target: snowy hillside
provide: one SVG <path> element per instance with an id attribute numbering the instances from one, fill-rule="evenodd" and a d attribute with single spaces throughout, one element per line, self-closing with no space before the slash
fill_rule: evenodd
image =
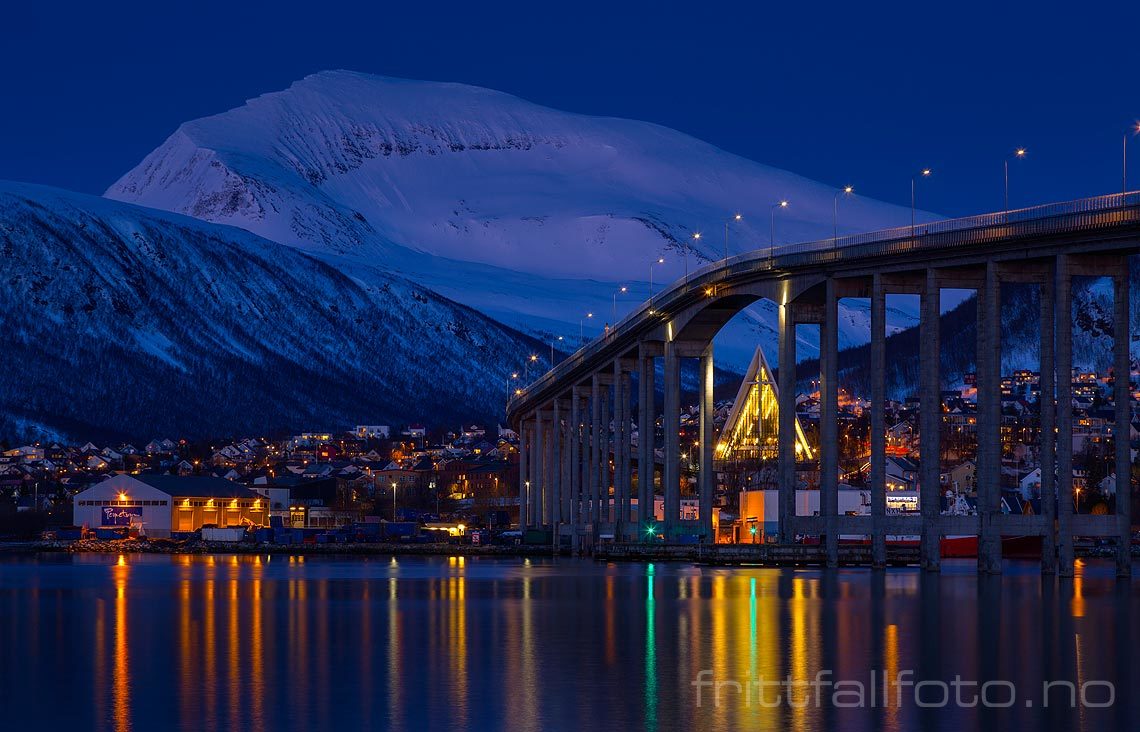
<path id="1" fill-rule="evenodd" d="M 0 373 L 0 434 L 12 437 L 88 437 L 99 434 L 142 439 L 158 434 L 197 436 L 419 420 L 493 420 L 502 412 L 508 374 L 540 345 L 420 286 L 390 275 L 382 285 L 365 285 L 304 254 L 240 230 L 108 200 L 31 185 L 0 183 L 0 247 L 4 287 L 0 289 L 0 339 L 5 345 L 4 369 Z"/>
<path id="2" fill-rule="evenodd" d="M 664 256 L 652 275 L 658 287 L 706 261 L 724 256 L 724 222 L 739 211 L 744 218 L 730 228 L 728 246 L 731 254 L 769 246 L 771 204 L 786 198 L 791 204 L 776 214 L 777 245 L 832 236 L 834 188 L 754 163 L 677 132 L 650 123 L 572 114 L 541 107 L 500 92 L 456 84 L 408 81 L 335 70 L 307 77 L 284 91 L 263 95 L 230 112 L 185 123 L 162 145 L 106 192 L 106 196 L 236 226 L 312 253 L 361 278 L 376 268 L 394 272 L 534 335 L 559 334 L 576 343 L 583 313 L 595 312 L 585 331 L 595 333 L 614 318 L 612 294 L 623 284 L 630 289 L 617 302 L 617 318 L 648 296 L 651 263 Z M 839 232 L 864 231 L 909 222 L 910 210 L 855 196 L 840 201 Z M 752 309 L 752 323 L 737 323 L 718 351 L 724 365 L 744 366 L 757 341 L 774 344 L 774 318 L 763 308 Z M 866 341 L 865 311 L 844 317 L 843 346 Z M 914 312 L 892 312 L 894 329 L 914 324 Z"/>

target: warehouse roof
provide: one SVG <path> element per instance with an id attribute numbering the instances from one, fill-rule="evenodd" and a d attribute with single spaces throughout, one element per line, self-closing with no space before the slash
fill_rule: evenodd
<path id="1" fill-rule="evenodd" d="M 184 476 L 149 474 L 139 474 L 131 477 L 171 496 L 215 498 L 261 498 L 260 494 L 232 481 L 212 476 Z"/>

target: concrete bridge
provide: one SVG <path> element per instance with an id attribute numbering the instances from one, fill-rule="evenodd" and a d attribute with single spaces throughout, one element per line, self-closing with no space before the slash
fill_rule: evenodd
<path id="1" fill-rule="evenodd" d="M 838 563 L 840 534 L 870 536 L 872 564 L 885 564 L 887 535 L 921 536 L 921 566 L 933 570 L 940 567 L 939 538 L 949 535 L 978 535 L 980 572 L 1001 572 L 1001 536 L 1041 535 L 1043 571 L 1073 573 L 1073 536 L 1114 538 L 1119 573 L 1130 573 L 1130 456 L 1128 439 L 1115 441 L 1116 515 L 1074 514 L 1071 388 L 1072 346 L 1071 286 L 1074 277 L 1109 276 L 1114 284 L 1114 371 L 1129 374 L 1129 256 L 1140 249 L 1140 193 L 1127 193 L 945 221 L 751 252 L 711 263 L 676 282 L 520 392 L 508 404 L 508 418 L 521 437 L 520 524 L 571 534 L 575 546 L 611 533 L 617 541 L 640 541 L 646 526 L 635 521 L 633 505 L 653 506 L 654 492 L 657 360 L 663 361 L 663 462 L 659 490 L 664 496 L 664 540 L 695 534 L 706 542 L 713 540 L 714 461 L 713 337 L 735 314 L 760 299 L 772 300 L 779 309 L 778 408 L 779 539 L 785 545 L 804 535 L 819 536 L 829 565 Z M 1042 509 L 1039 515 L 1006 515 L 1000 509 L 1000 418 L 1001 290 L 1003 283 L 1030 283 L 1040 288 L 1041 389 L 1051 407 L 1041 409 Z M 940 289 L 961 288 L 977 290 L 977 515 L 953 516 L 940 514 Z M 885 297 L 898 292 L 920 296 L 920 515 L 887 514 L 885 485 Z M 844 297 L 871 298 L 871 403 L 870 516 L 838 516 L 837 301 Z M 796 515 L 794 449 L 796 324 L 820 326 L 820 515 Z M 699 359 L 699 517 L 695 526 L 680 519 L 680 360 Z M 1115 424 L 1130 425 L 1129 381 L 1115 381 Z M 634 452 L 630 431 L 635 382 L 639 441 Z"/>

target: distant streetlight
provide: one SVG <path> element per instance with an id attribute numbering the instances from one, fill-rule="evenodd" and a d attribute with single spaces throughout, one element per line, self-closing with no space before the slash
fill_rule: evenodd
<path id="1" fill-rule="evenodd" d="M 613 294 L 613 311 L 612 313 L 613 319 L 612 321 L 616 327 L 617 320 L 616 315 L 616 299 L 619 294 L 624 294 L 628 292 L 628 287 L 623 285 L 617 290 Z"/>
<path id="2" fill-rule="evenodd" d="M 775 215 L 777 210 L 787 208 L 789 204 L 787 200 L 780 200 L 780 201 L 772 205 L 770 209 L 770 260 L 774 255 L 775 231 Z"/>
<path id="3" fill-rule="evenodd" d="M 729 237 L 729 227 L 732 222 L 740 222 L 742 219 L 742 215 L 738 213 L 734 215 L 732 219 L 726 221 L 724 225 L 725 262 L 726 267 L 729 257 L 729 245 L 728 241 Z"/>
<path id="4" fill-rule="evenodd" d="M 841 196 L 849 196 L 853 194 L 853 186 L 847 185 L 840 191 L 835 194 L 833 204 L 833 247 L 837 247 L 838 237 L 838 201 Z"/>
<path id="5" fill-rule="evenodd" d="M 554 363 L 555 343 L 563 341 L 563 336 L 558 336 L 557 338 L 553 339 L 550 346 L 551 350 L 551 355 L 550 360 L 551 368 L 554 368 Z"/>
<path id="6" fill-rule="evenodd" d="M 584 323 L 586 319 L 592 319 L 593 316 L 593 312 L 589 312 L 584 315 L 584 317 L 580 319 L 580 343 L 584 343 Z"/>
<path id="7" fill-rule="evenodd" d="M 1005 205 L 1003 210 L 1007 212 L 1010 210 L 1009 201 L 1009 159 L 1008 157 L 1003 161 L 1004 173 L 1004 186 L 1005 196 L 1004 201 Z M 1026 155 L 1026 148 L 1017 148 L 1013 154 L 1013 159 L 1024 159 Z"/>
<path id="8" fill-rule="evenodd" d="M 929 177 L 932 173 L 931 169 L 927 168 L 923 168 L 918 176 L 912 176 L 911 185 L 911 237 L 913 238 L 915 230 L 916 196 L 916 182 L 919 177 L 925 178 Z"/>
<path id="9" fill-rule="evenodd" d="M 396 503 L 397 484 L 394 480 L 391 484 L 392 489 L 393 511 L 393 521 L 397 520 L 396 519 L 397 504 Z"/>
<path id="10" fill-rule="evenodd" d="M 688 250 L 686 246 L 684 249 L 684 264 L 685 278 L 689 277 L 688 276 L 688 259 L 687 254 Z M 702 236 L 700 232 L 694 232 L 692 235 L 694 242 L 699 242 Z"/>
<path id="11" fill-rule="evenodd" d="M 538 359 L 537 354 L 531 354 L 527 359 L 524 365 L 524 379 L 530 384 L 529 375 L 529 365 L 533 362 L 537 362 Z"/>

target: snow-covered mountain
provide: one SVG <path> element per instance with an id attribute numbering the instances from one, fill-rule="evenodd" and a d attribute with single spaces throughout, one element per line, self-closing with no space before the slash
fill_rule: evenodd
<path id="1" fill-rule="evenodd" d="M 0 378 L 0 435 L 18 438 L 111 435 L 143 440 L 155 435 L 210 436 L 281 429 L 336 428 L 359 423 L 490 420 L 502 413 L 509 374 L 542 345 L 422 286 L 392 275 L 365 283 L 303 253 L 243 231 L 174 214 L 38 186 L 0 182 L 0 247 L 4 287 L 0 288 L 0 339 L 5 353 Z"/>
<path id="2" fill-rule="evenodd" d="M 400 80 L 343 71 L 318 73 L 225 113 L 186 123 L 135 168 L 108 189 L 108 197 L 236 226 L 318 256 L 365 280 L 392 271 L 535 336 L 562 335 L 575 346 L 581 333 L 595 334 L 616 316 L 613 295 L 621 285 L 629 288 L 615 303 L 618 318 L 649 295 L 650 277 L 659 285 L 725 253 L 724 223 L 738 212 L 744 217 L 729 228 L 728 247 L 731 254 L 769 246 L 772 204 L 787 199 L 791 205 L 776 212 L 776 245 L 832 236 L 834 188 L 730 154 L 679 132 L 643 122 L 578 115 L 545 108 L 499 92 L 464 85 Z M 718 363 L 743 368 L 757 342 L 775 346 L 775 321 L 772 309 L 756 306 L 718 342 Z M 864 231 L 910 222 L 910 210 L 855 196 L 840 201 L 839 232 Z M 866 308 L 845 305 L 841 346 L 866 342 Z M 915 324 L 915 313 L 901 308 L 891 313 L 889 324 L 894 330 Z M 666 263 L 650 268 L 660 255 Z"/>

